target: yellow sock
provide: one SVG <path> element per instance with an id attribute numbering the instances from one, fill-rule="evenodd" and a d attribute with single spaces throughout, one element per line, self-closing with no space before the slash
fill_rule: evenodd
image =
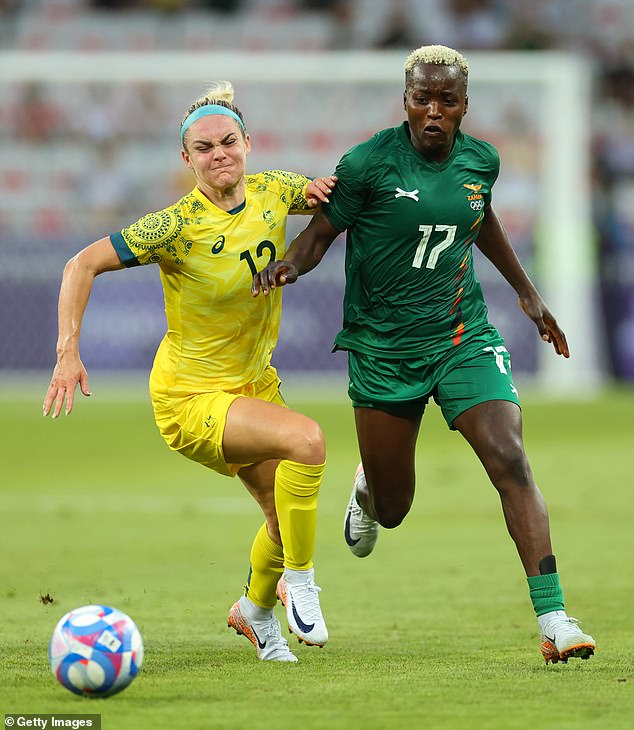
<path id="1" fill-rule="evenodd" d="M 256 535 L 251 548 L 250 557 L 250 570 L 244 594 L 256 605 L 262 608 L 273 608 L 276 603 L 276 585 L 284 569 L 284 556 L 282 546 L 275 543 L 269 536 L 265 522 Z"/>
<path id="2" fill-rule="evenodd" d="M 306 570 L 312 567 L 316 529 L 318 493 L 326 463 L 319 465 L 302 464 L 288 460 L 282 460 L 276 469 L 275 486 L 275 502 L 280 532 L 284 550 L 284 566 L 294 570 Z"/>

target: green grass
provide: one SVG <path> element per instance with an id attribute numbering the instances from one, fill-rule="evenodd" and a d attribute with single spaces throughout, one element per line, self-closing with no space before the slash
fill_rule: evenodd
<path id="1" fill-rule="evenodd" d="M 316 559 L 317 579 L 332 640 L 322 651 L 292 642 L 301 663 L 292 667 L 259 663 L 250 644 L 226 628 L 226 614 L 246 578 L 248 549 L 262 518 L 239 481 L 216 476 L 170 452 L 160 439 L 146 399 L 101 390 L 93 381 L 94 399 L 81 401 L 71 417 L 53 421 L 39 416 L 40 394 L 2 393 L 0 404 L 2 484 L 0 491 L 0 712 L 101 713 L 103 730 L 218 728 L 315 728 L 372 730 L 376 728 L 492 728 L 625 729 L 634 726 L 633 516 L 632 470 L 634 390 L 618 390 L 589 403 L 525 402 L 525 438 L 532 466 L 549 505 L 554 543 L 569 609 L 599 641 L 599 652 L 588 661 L 546 667 L 539 652 L 537 631 L 520 563 L 503 523 L 498 498 L 473 454 L 458 435 L 447 430 L 434 407 L 425 415 L 418 453 L 418 486 L 415 504 L 402 528 L 382 534 L 374 555 L 363 561 L 350 556 L 342 540 L 341 521 L 357 459 L 351 409 L 345 401 L 291 403 L 321 422 L 329 445 L 327 474 L 321 497 Z M 91 602 L 104 602 L 128 611 L 140 627 L 147 653 L 142 674 L 125 692 L 107 700 L 83 700 L 57 685 L 48 668 L 47 645 L 54 625 L 66 610 Z M 38 598 L 48 592 L 55 602 L 45 606 Z"/>

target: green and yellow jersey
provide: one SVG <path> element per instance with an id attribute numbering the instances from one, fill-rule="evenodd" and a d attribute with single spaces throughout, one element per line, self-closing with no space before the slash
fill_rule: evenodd
<path id="1" fill-rule="evenodd" d="M 109 237 L 121 260 L 127 266 L 158 264 L 164 292 L 167 330 L 156 355 L 151 376 L 152 393 L 177 397 L 216 390 L 232 390 L 257 381 L 268 365 L 278 338 L 282 289 L 273 290 L 269 296 L 253 298 L 250 293 L 253 275 L 270 261 L 283 257 L 286 249 L 286 218 L 289 213 L 310 212 L 305 195 L 308 177 L 278 170 L 246 176 L 245 203 L 229 213 L 217 207 L 197 188 L 168 208 L 145 216 L 132 225 Z"/>
<path id="2" fill-rule="evenodd" d="M 499 155 L 492 145 L 459 132 L 450 156 L 442 163 L 431 162 L 416 151 L 410 140 L 408 127 L 405 123 L 399 127 L 383 130 L 345 154 L 336 169 L 338 182 L 324 213 L 337 230 L 347 229 L 346 264 L 346 281 L 343 328 L 335 339 L 338 347 L 387 358 L 397 358 L 439 354 L 492 327 L 488 322 L 486 306 L 473 264 L 472 245 L 478 235 L 486 206 L 491 202 L 491 191 L 499 171 Z"/>

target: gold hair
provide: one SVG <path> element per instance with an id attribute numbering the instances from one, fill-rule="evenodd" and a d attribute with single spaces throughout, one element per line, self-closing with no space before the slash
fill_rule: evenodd
<path id="1" fill-rule="evenodd" d="M 414 67 L 420 64 L 432 64 L 450 66 L 456 65 L 462 72 L 467 80 L 468 77 L 469 67 L 467 59 L 459 52 L 451 48 L 441 45 L 429 45 L 420 47 L 412 51 L 407 58 L 404 65 L 406 76 L 410 74 Z"/>
<path id="2" fill-rule="evenodd" d="M 194 103 L 202 105 L 210 103 L 210 101 L 223 101 L 229 104 L 233 104 L 234 95 L 234 89 L 231 82 L 224 80 L 218 80 L 210 83 L 210 84 L 203 96 Z"/>

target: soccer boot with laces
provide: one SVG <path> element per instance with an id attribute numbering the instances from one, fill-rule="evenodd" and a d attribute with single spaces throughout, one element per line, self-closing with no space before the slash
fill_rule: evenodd
<path id="1" fill-rule="evenodd" d="M 279 599 L 285 607 L 289 631 L 295 634 L 300 642 L 304 642 L 308 645 L 322 647 L 328 640 L 328 632 L 322 614 L 318 594 L 321 589 L 314 584 L 314 569 L 303 571 L 297 571 L 286 569 L 278 582 L 276 591 Z"/>
<path id="2" fill-rule="evenodd" d="M 282 635 L 280 623 L 272 613 L 267 619 L 257 620 L 247 618 L 239 600 L 230 609 L 228 620 L 228 627 L 232 628 L 240 635 L 244 635 L 255 646 L 258 658 L 265 661 L 274 661 L 295 663 L 299 660 L 289 649 L 287 641 Z"/>
<path id="3" fill-rule="evenodd" d="M 557 611 L 546 621 L 541 621 L 540 625 L 542 629 L 541 644 L 541 650 L 546 663 L 567 662 L 569 658 L 576 658 L 587 659 L 594 654 L 596 644 L 592 636 L 586 634 L 580 629 L 577 619 L 568 616 L 562 611 Z"/>
<path id="4" fill-rule="evenodd" d="M 346 511 L 344 522 L 344 536 L 347 544 L 352 553 L 358 557 L 365 557 L 371 553 L 375 546 L 379 532 L 379 524 L 365 513 L 357 501 L 356 496 L 358 487 L 365 486 L 365 476 L 362 464 L 359 464 L 355 474 L 352 492 Z"/>

